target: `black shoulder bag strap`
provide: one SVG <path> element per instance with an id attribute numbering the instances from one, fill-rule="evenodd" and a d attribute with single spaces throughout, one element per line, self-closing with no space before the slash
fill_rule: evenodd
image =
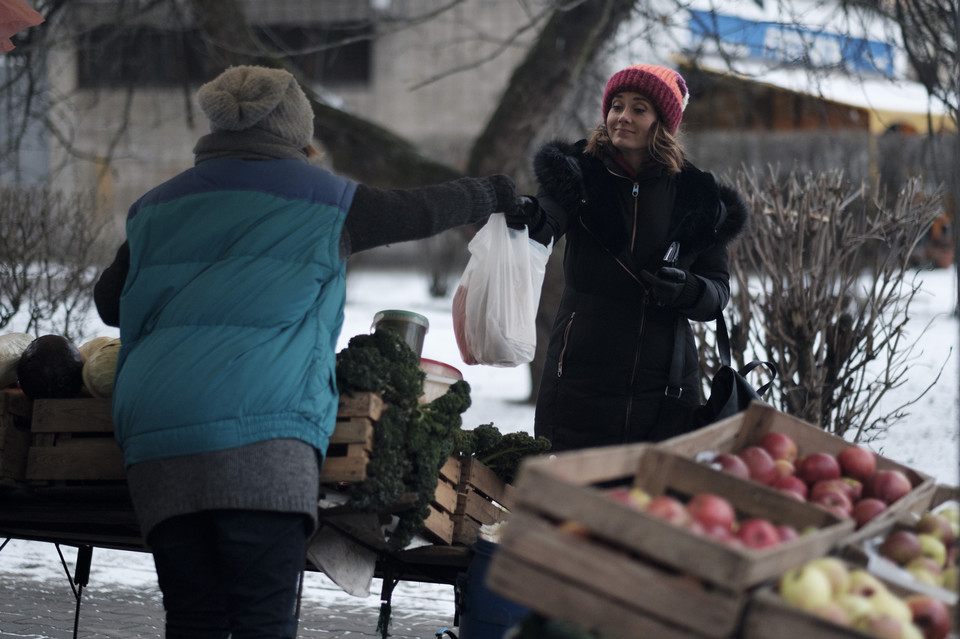
<path id="1" fill-rule="evenodd" d="M 682 393 L 682 373 L 683 357 L 682 330 L 686 323 L 682 316 L 678 316 L 675 334 L 675 342 L 671 365 L 668 375 L 668 381 L 665 391 L 665 395 L 676 398 L 680 397 Z M 731 350 L 729 336 L 722 311 L 716 318 L 716 336 L 717 348 L 721 366 L 731 367 Z M 769 389 L 778 374 L 778 369 L 771 361 L 753 360 L 742 367 L 738 372 L 741 376 L 745 376 L 758 367 L 765 366 L 771 372 L 771 380 L 756 389 L 757 394 L 762 397 Z"/>

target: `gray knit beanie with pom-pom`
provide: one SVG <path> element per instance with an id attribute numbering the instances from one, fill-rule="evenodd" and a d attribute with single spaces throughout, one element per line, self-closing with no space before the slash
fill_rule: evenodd
<path id="1" fill-rule="evenodd" d="M 302 149 L 311 144 L 313 137 L 313 112 L 309 101 L 293 76 L 285 70 L 256 66 L 235 66 L 227 69 L 214 79 L 200 87 L 197 96 L 201 108 L 210 121 L 211 131 L 241 131 L 256 127 L 280 137 L 298 149 Z"/>

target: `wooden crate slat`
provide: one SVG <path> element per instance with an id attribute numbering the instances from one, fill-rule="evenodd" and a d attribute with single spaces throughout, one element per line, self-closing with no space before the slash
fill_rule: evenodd
<path id="1" fill-rule="evenodd" d="M 508 548 L 508 556 L 519 556 L 554 575 L 556 579 L 576 585 L 580 590 L 599 595 L 619 605 L 634 609 L 641 614 L 659 618 L 663 621 L 691 629 L 705 636 L 725 637 L 734 631 L 747 598 L 746 594 L 706 588 L 683 574 L 668 572 L 656 566 L 637 561 L 626 561 L 620 552 L 595 544 L 586 544 L 583 539 L 535 518 L 519 512 L 505 531 L 503 548 Z"/>
<path id="2" fill-rule="evenodd" d="M 25 479 L 27 453 L 30 443 L 30 435 L 29 428 L 13 415 L 0 411 L 0 478 L 18 481 Z"/>
<path id="3" fill-rule="evenodd" d="M 635 608 L 589 590 L 581 589 L 549 572 L 544 571 L 541 565 L 528 563 L 525 557 L 505 553 L 501 550 L 493 559 L 486 580 L 487 586 L 507 599 L 548 616 L 576 625 L 588 631 L 611 637 L 626 636 L 624 631 L 629 631 L 629 636 L 646 639 L 702 639 L 703 635 L 691 630 L 668 624 Z"/>
<path id="4" fill-rule="evenodd" d="M 25 394 L 21 389 L 5 389 L 0 391 L 0 414 L 12 415 L 12 416 L 29 419 L 31 415 L 33 403 Z"/>
<path id="5" fill-rule="evenodd" d="M 451 455 L 447 459 L 442 466 L 439 472 L 440 478 L 447 481 L 455 486 L 459 484 L 461 479 L 462 466 L 461 461 L 457 456 Z"/>
<path id="6" fill-rule="evenodd" d="M 111 409 L 111 400 L 107 398 L 80 398 L 76 399 L 38 399 L 34 401 L 31 428 L 33 433 L 54 432 L 98 432 L 109 433 L 113 432 Z"/>
<path id="7" fill-rule="evenodd" d="M 124 480 L 125 476 L 122 451 L 112 438 L 98 438 L 102 441 L 87 440 L 77 447 L 71 445 L 31 447 L 28 452 L 26 475 L 27 480 Z"/>
<path id="8" fill-rule="evenodd" d="M 355 454 L 346 456 L 328 457 L 324 460 L 319 479 L 321 483 L 358 482 L 366 478 L 366 467 L 369 460 L 365 453 L 365 450 L 358 445 L 353 445 Z"/>
<path id="9" fill-rule="evenodd" d="M 378 394 L 366 392 L 368 393 L 356 393 L 352 395 L 341 394 L 339 398 L 338 411 L 338 417 L 368 417 L 375 421 L 379 420 L 383 410 L 384 404 L 382 399 Z"/>
<path id="10" fill-rule="evenodd" d="M 330 438 L 330 444 L 361 444 L 370 451 L 373 447 L 374 429 L 373 422 L 368 418 L 351 418 L 342 420 L 338 419 L 336 423 L 335 429 Z"/>
<path id="11" fill-rule="evenodd" d="M 452 517 L 456 510 L 457 506 L 458 495 L 456 486 L 445 481 L 441 478 L 438 482 L 434 496 L 433 505 L 448 516 Z"/>
<path id="12" fill-rule="evenodd" d="M 443 512 L 431 504 L 429 513 L 424 522 L 423 536 L 435 542 L 448 545 L 452 543 L 454 526 L 452 518 L 449 513 Z"/>
<path id="13" fill-rule="evenodd" d="M 853 531 L 854 520 L 839 517 L 814 505 L 796 502 L 772 489 L 738 479 L 736 485 L 726 483 L 728 476 L 706 466 L 690 467 L 693 462 L 651 445 L 612 447 L 606 451 L 611 460 L 606 473 L 600 472 L 598 462 L 604 455 L 603 449 L 559 454 L 554 458 L 530 461 L 523 466 L 516 486 L 516 508 L 512 511 L 510 527 L 514 526 L 513 516 L 519 510 L 556 521 L 573 520 L 583 523 L 596 538 L 621 547 L 642 557 L 655 557 L 661 562 L 722 587 L 740 591 L 757 584 L 804 560 L 827 553 Z M 817 529 L 773 548 L 753 549 L 732 547 L 704 537 L 603 497 L 602 493 L 575 473 L 584 468 L 594 484 L 612 479 L 630 486 L 633 482 L 654 495 L 679 485 L 692 493 L 697 487 L 685 484 L 687 470 L 704 473 L 700 489 L 725 497 L 740 511 L 748 510 L 756 516 L 782 514 L 785 518 L 776 522 L 796 526 L 799 530 L 812 523 Z M 754 494 L 761 490 L 773 491 L 772 495 L 756 499 Z M 631 466 L 633 470 L 624 477 L 623 472 Z M 642 475 L 635 475 L 642 468 Z"/>

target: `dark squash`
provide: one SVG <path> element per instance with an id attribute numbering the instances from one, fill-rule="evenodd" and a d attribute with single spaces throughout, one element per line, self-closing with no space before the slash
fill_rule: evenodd
<path id="1" fill-rule="evenodd" d="M 21 355 L 17 369 L 18 380 L 23 391 L 30 399 L 63 398 L 71 398 L 79 395 L 83 384 L 82 376 L 83 360 L 78 348 L 70 341 L 62 336 L 50 334 L 38 337 L 29 344 Z"/>

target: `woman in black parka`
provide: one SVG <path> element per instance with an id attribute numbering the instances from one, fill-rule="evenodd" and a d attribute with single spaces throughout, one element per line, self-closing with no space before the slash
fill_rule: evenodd
<path id="1" fill-rule="evenodd" d="M 683 429 L 676 402 L 664 401 L 667 379 L 678 329 L 684 344 L 681 405 L 692 409 L 700 404 L 697 347 L 688 320 L 713 321 L 729 301 L 728 245 L 747 225 L 747 209 L 739 194 L 687 162 L 675 137 L 688 97 L 686 83 L 678 73 L 662 66 L 638 65 L 621 70 L 609 79 L 603 98 L 604 123 L 588 139 L 576 143 L 550 142 L 536 153 L 534 167 L 539 187 L 536 198 L 529 198 L 525 206 L 538 209 L 544 223 L 530 233 L 544 243 L 566 236 L 564 264 L 565 287 L 552 331 L 536 408 L 535 433 L 551 439 L 553 451 L 665 439 Z M 676 264 L 663 263 L 671 244 L 677 244 Z"/>

